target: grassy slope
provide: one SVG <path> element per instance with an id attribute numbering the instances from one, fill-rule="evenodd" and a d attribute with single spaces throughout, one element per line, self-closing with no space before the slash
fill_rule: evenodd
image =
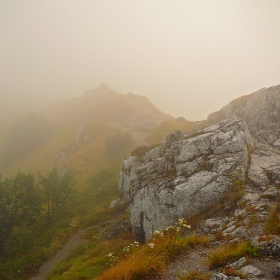
<path id="1" fill-rule="evenodd" d="M 167 135 L 177 130 L 181 130 L 184 134 L 190 134 L 194 132 L 197 128 L 202 126 L 204 122 L 192 122 L 188 121 L 184 122 L 179 122 L 175 120 L 171 120 L 163 123 L 154 129 L 152 133 L 151 133 L 146 137 L 146 141 L 151 144 L 157 144 L 157 143 L 165 141 Z"/>
<path id="2" fill-rule="evenodd" d="M 129 218 L 123 210 L 116 212 L 108 210 L 108 205 L 112 199 L 117 198 L 117 179 L 120 165 L 124 158 L 128 156 L 135 145 L 132 143 L 115 151 L 108 151 L 108 147 L 105 143 L 109 136 L 122 134 L 117 128 L 101 123 L 96 123 L 88 126 L 86 132 L 92 136 L 91 142 L 86 145 L 83 144 L 83 134 L 80 140 L 75 141 L 75 132 L 76 126 L 72 125 L 67 125 L 55 128 L 51 137 L 42 145 L 9 166 L 1 167 L 1 172 L 4 177 L 12 175 L 19 169 L 25 172 L 30 171 L 36 173 L 38 169 L 43 173 L 48 173 L 56 163 L 57 168 L 68 165 L 74 173 L 77 181 L 77 196 L 71 203 L 73 219 L 79 224 L 88 228 L 88 242 L 72 254 L 66 261 L 57 266 L 50 279 L 97 279 L 101 272 L 105 269 L 110 267 L 110 262 L 107 256 L 109 252 L 119 255 L 124 247 L 131 243 L 133 240 L 131 233 L 125 233 L 118 238 L 110 241 L 105 241 L 101 238 L 94 237 L 108 228 L 115 221 L 121 217 L 128 220 Z M 147 138 L 150 143 L 157 143 L 164 140 L 167 134 L 179 129 L 186 133 L 191 133 L 194 124 L 189 122 L 181 123 L 175 121 L 171 121 L 162 124 L 153 131 Z M 57 162 L 59 152 L 66 147 L 70 147 L 73 152 L 62 161 Z M 65 240 L 65 238 L 60 238 L 59 233 L 52 242 L 57 249 Z M 69 227 L 68 222 L 65 222 L 65 228 Z M 61 227 L 61 234 L 64 234 L 64 229 Z"/>
<path id="3" fill-rule="evenodd" d="M 59 151 L 63 148 L 67 146 L 74 150 L 68 157 L 56 164 L 58 168 L 67 164 L 75 174 L 76 182 L 77 194 L 75 198 L 71 203 L 71 213 L 57 218 L 52 227 L 56 228 L 57 233 L 53 237 L 50 244 L 48 244 L 46 250 L 51 252 L 46 254 L 50 256 L 65 242 L 66 230 L 69 237 L 69 228 L 75 233 L 75 229 L 72 225 L 74 220 L 77 226 L 89 226 L 96 225 L 110 217 L 110 212 L 108 215 L 108 206 L 111 200 L 117 197 L 117 180 L 119 167 L 123 159 L 129 155 L 134 146 L 133 142 L 117 151 L 109 152 L 106 144 L 106 140 L 109 136 L 123 134 L 117 129 L 105 124 L 91 124 L 86 131 L 92 135 L 92 141 L 86 145 L 82 144 L 83 136 L 79 142 L 75 140 L 75 127 L 70 125 L 61 128 L 57 128 L 49 139 L 42 145 L 9 166 L 5 166 L 1 168 L 2 177 L 13 176 L 19 168 L 25 172 L 30 171 L 36 174 L 38 169 L 43 173 L 50 172 L 57 160 Z M 89 269 L 84 263 L 85 270 Z M 97 249 L 94 254 L 99 254 Z M 91 263 L 92 259 L 85 263 Z M 86 255 L 81 258 L 88 258 Z M 54 248 L 50 250 L 47 248 Z"/>

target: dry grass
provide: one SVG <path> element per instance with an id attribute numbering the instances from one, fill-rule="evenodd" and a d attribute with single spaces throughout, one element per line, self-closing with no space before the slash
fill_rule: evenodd
<path id="1" fill-rule="evenodd" d="M 104 274 L 98 279 L 103 280 L 118 280 L 145 279 L 158 274 L 164 271 L 166 264 L 181 254 L 186 252 L 187 247 L 193 247 L 199 244 L 209 245 L 209 238 L 202 236 L 191 236 L 185 237 L 174 231 L 164 231 L 164 236 L 156 235 L 151 243 L 142 245 L 139 249 L 134 251 L 126 257 L 123 257 L 115 266 L 104 272 Z"/>
<path id="2" fill-rule="evenodd" d="M 224 273 L 225 275 L 230 276 L 240 277 L 242 279 L 246 279 L 247 277 L 247 275 L 243 274 L 239 271 L 238 270 L 231 267 L 227 267 L 226 269 L 225 267 Z"/>
<path id="3" fill-rule="evenodd" d="M 265 228 L 266 233 L 271 234 L 280 234 L 280 221 L 279 214 L 280 206 L 278 202 L 277 205 L 271 211 L 268 217 L 266 225 L 266 230 Z"/>
<path id="4" fill-rule="evenodd" d="M 211 270 L 216 268 L 225 266 L 231 262 L 235 261 L 240 258 L 245 256 L 250 257 L 254 257 L 258 256 L 259 249 L 258 247 L 254 247 L 251 242 L 242 242 L 237 245 L 229 244 L 228 244 L 219 248 L 213 252 L 209 254 L 209 269 Z"/>
<path id="5" fill-rule="evenodd" d="M 202 273 L 196 270 L 192 270 L 188 271 L 186 274 L 182 275 L 179 275 L 178 278 L 180 280 L 209 280 L 211 276 L 210 274 Z"/>

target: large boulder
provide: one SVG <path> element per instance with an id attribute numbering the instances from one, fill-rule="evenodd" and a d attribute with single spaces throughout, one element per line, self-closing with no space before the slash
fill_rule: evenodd
<path id="1" fill-rule="evenodd" d="M 224 196 L 232 187 L 232 176 L 239 170 L 247 170 L 249 154 L 255 148 L 256 144 L 244 121 L 237 117 L 232 117 L 197 131 L 193 137 L 184 137 L 182 133 L 178 131 L 168 136 L 166 142 L 146 152 L 145 156 L 131 156 L 122 163 L 119 178 L 119 192 L 121 197 L 130 203 L 131 223 L 136 240 L 143 242 L 150 239 L 155 230 L 162 229 L 174 223 L 180 218 L 197 214 L 205 210 Z M 239 172 L 239 176 L 245 179 L 245 172 Z"/>

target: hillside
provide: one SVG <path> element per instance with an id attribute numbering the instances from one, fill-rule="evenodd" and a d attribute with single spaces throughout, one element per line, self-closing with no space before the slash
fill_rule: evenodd
<path id="1" fill-rule="evenodd" d="M 54 269 L 48 279 L 52 280 L 95 279 L 192 279 L 207 279 L 227 276 L 216 275 L 218 271 L 244 278 L 246 274 L 276 280 L 272 270 L 276 272 L 280 245 L 279 236 L 279 160 L 280 86 L 264 89 L 233 101 L 219 111 L 209 115 L 206 121 L 190 122 L 182 118 L 175 119 L 160 112 L 144 97 L 131 94 L 121 95 L 102 83 L 97 89 L 87 91 L 79 98 L 56 101 L 40 115 L 30 114 L 21 120 L 4 139 L 2 153 L 18 145 L 26 148 L 24 153 L 17 152 L 6 162 L 2 160 L 1 173 L 5 176 L 14 175 L 18 168 L 25 172 L 38 170 L 47 173 L 56 165 L 61 175 L 71 169 L 76 177 L 77 196 L 70 202 L 71 210 L 68 216 L 61 215 L 62 220 L 57 219 L 57 226 L 62 227 L 51 242 L 58 245 L 53 253 L 66 241 L 65 230 L 70 227 L 69 237 L 79 228 L 85 228 L 85 243 L 72 253 Z M 225 266 L 243 257 L 247 258 L 238 265 Z M 24 145 L 31 138 L 37 140 L 33 146 Z M 22 138 L 21 127 L 26 127 L 26 138 Z M 180 258 L 180 263 L 173 262 L 179 255 L 186 256 Z M 9 279 L 27 279 L 29 272 L 22 278 L 4 278 Z M 253 274 L 251 266 L 260 271 Z"/>
<path id="2" fill-rule="evenodd" d="M 81 97 L 77 98 L 61 100 L 52 104 L 47 111 L 47 115 L 51 116 L 53 119 L 58 120 L 63 123 L 74 123 L 82 126 L 89 123 L 96 122 L 103 122 L 119 128 L 125 131 L 129 131 L 134 139 L 138 144 L 145 143 L 145 138 L 154 128 L 162 123 L 173 119 L 173 118 L 160 112 L 146 97 L 133 94 L 134 93 L 122 94 L 118 94 L 107 85 L 104 83 L 99 85 L 96 89 L 87 90 Z"/>
<path id="3" fill-rule="evenodd" d="M 197 130 L 192 135 L 184 135 L 180 130 L 168 135 L 165 142 L 146 150 L 135 150 L 130 157 L 124 160 L 119 173 L 119 192 L 121 199 L 129 203 L 130 221 L 135 240 L 145 244 L 102 275 L 101 279 L 140 279 L 144 275 L 144 279 L 276 279 L 280 276 L 279 251 L 280 246 L 279 231 L 279 198 L 280 159 L 279 144 L 280 86 L 274 86 L 233 101 L 219 112 L 209 116 L 208 121 L 213 124 Z M 185 255 L 178 263 L 169 264 L 167 273 L 159 255 L 168 263 L 182 253 Z M 212 119 L 226 114 L 228 117 L 216 123 Z M 155 258 L 152 263 L 145 267 L 143 263 L 150 258 Z M 144 260 L 139 264 L 133 261 L 138 257 Z M 235 114 L 244 117 L 247 122 L 239 118 Z M 133 263 L 135 267 L 127 268 Z M 208 265 L 201 265 L 204 261 Z M 149 251 L 147 246 L 154 250 Z"/>
<path id="4" fill-rule="evenodd" d="M 97 89 L 87 91 L 80 97 L 57 101 L 48 106 L 31 104 L 26 107 L 27 101 L 22 103 L 22 109 L 12 116 L 15 118 L 6 121 L 6 129 L 2 131 L 0 146 L 0 168 L 2 180 L 0 186 L 10 179 L 15 180 L 15 174 L 32 172 L 38 184 L 38 172 L 44 175 L 49 174 L 55 165 L 60 175 L 73 172 L 76 183 L 76 194 L 74 198 L 69 204 L 70 210 L 57 216 L 52 226 L 47 229 L 43 219 L 40 225 L 27 225 L 23 224 L 14 228 L 10 233 L 17 241 L 13 242 L 13 246 L 18 248 L 21 235 L 23 240 L 33 237 L 34 245 L 18 250 L 15 255 L 11 254 L 1 256 L 0 274 L 2 279 L 26 279 L 42 261 L 52 256 L 69 237 L 81 227 L 93 226 L 99 228 L 100 232 L 104 231 L 109 223 L 114 223 L 114 219 L 110 222 L 108 211 L 108 206 L 112 199 L 117 198 L 117 179 L 119 167 L 123 159 L 130 155 L 131 151 L 140 143 L 148 143 L 147 137 L 153 138 L 155 128 L 160 127 L 155 136 L 164 139 L 165 134 L 177 129 L 178 124 L 182 128 L 190 126 L 188 122 L 181 123 L 162 113 L 151 104 L 146 97 L 138 96 L 131 94 L 123 95 L 117 93 L 102 83 Z M 9 102 L 10 112 L 17 111 L 18 107 L 12 108 L 14 102 Z M 5 201 L 0 199 L 0 205 L 8 206 Z M 17 275 L 18 267 L 21 267 L 21 276 Z M 99 269 L 103 269 L 107 266 L 102 263 Z M 42 243 L 41 248 L 35 247 L 38 243 Z M 10 115 L 3 113 L 4 119 Z M 41 237 L 37 230 L 42 230 Z M 5 225 L 5 215 L 2 221 Z M 17 257 L 20 256 L 24 255 L 23 259 Z M 99 222 L 104 225 L 99 227 Z M 43 214 L 46 209 L 42 209 Z"/>
<path id="5" fill-rule="evenodd" d="M 162 113 L 145 97 L 130 93 L 126 95 L 116 93 L 105 84 L 101 84 L 96 89 L 88 90 L 80 97 L 58 100 L 48 105 L 33 103 L 28 107 L 22 105 L 22 109 L 11 119 L 3 112 L 3 119 L 9 119 L 10 121 L 1 135 L 0 148 L 0 168 L 2 176 L 11 175 L 19 168 L 25 171 L 39 169 L 46 170 L 51 169 L 54 164 L 60 168 L 82 169 L 84 174 L 88 174 L 94 173 L 95 167 L 94 162 L 98 161 L 100 165 L 98 169 L 103 167 L 102 161 L 107 161 L 108 154 L 102 154 L 102 150 L 109 150 L 114 153 L 122 149 L 122 145 L 130 150 L 137 145 L 149 143 L 148 137 L 153 140 L 154 129 L 160 125 L 167 127 L 167 133 L 172 132 L 176 127 L 176 123 L 173 118 Z M 89 173 L 83 167 L 85 162 L 92 162 L 92 166 L 87 169 Z M 90 154 L 95 154 L 95 159 L 90 158 Z M 13 107 L 13 102 L 9 102 L 9 107 Z M 161 138 L 165 138 L 165 133 L 161 133 Z M 12 112 L 17 109 L 15 104 L 15 108 L 10 110 Z M 88 155 L 83 157 L 83 152 Z M 99 151 L 97 156 L 95 150 Z"/>

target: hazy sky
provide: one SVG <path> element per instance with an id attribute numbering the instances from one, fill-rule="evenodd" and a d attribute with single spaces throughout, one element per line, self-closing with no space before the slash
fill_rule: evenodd
<path id="1" fill-rule="evenodd" d="M 79 96 L 87 89 L 94 88 L 104 81 L 117 92 L 125 94 L 129 92 L 146 96 L 161 110 L 176 117 L 183 116 L 190 120 L 205 119 L 209 113 L 219 109 L 235 98 L 255 91 L 263 87 L 280 84 L 280 0 L 124 0 L 0 0 L 0 95 L 18 95 Z"/>

